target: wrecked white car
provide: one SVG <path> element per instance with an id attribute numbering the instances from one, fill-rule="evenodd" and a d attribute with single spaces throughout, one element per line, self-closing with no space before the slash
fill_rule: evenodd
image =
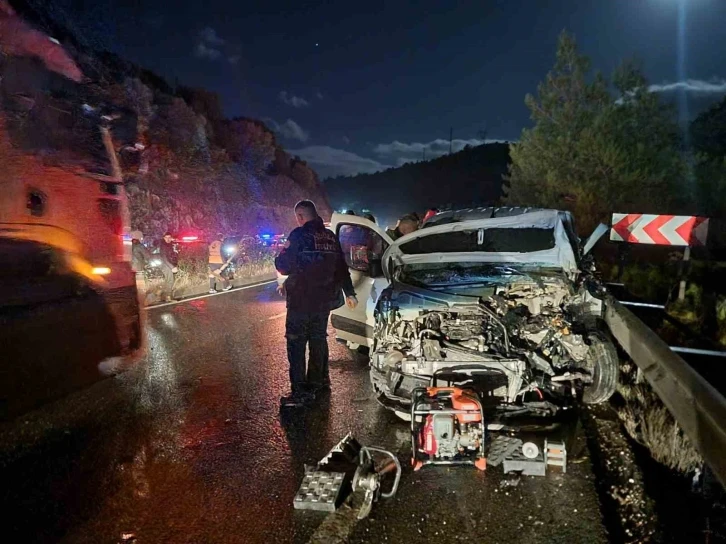
<path id="1" fill-rule="evenodd" d="M 437 214 L 420 229 L 393 242 L 382 229 L 360 217 L 336 215 L 331 222 L 341 241 L 361 303 L 355 311 L 344 307 L 334 312 L 331 321 L 339 336 L 358 356 L 369 355 L 371 382 L 380 402 L 403 418 L 409 418 L 412 390 L 436 382 L 475 388 L 486 411 L 500 418 L 523 415 L 549 416 L 577 402 L 598 403 L 608 400 L 616 388 L 619 369 L 617 351 L 601 324 L 601 291 L 584 256 L 605 231 L 599 228 L 582 248 L 569 212 L 520 208 L 483 208 Z"/>

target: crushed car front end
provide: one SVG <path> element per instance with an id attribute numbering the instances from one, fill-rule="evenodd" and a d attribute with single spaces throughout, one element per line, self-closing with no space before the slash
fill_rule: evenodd
<path id="1" fill-rule="evenodd" d="M 617 379 L 617 352 L 605 334 L 596 326 L 602 310 L 601 301 L 591 293 L 563 244 L 570 241 L 557 238 L 558 218 L 555 212 L 538 222 L 528 218 L 522 231 L 505 232 L 501 230 L 521 228 L 516 222 L 493 222 L 493 232 L 482 232 L 491 226 L 482 222 L 432 229 L 432 234 L 420 234 L 418 242 L 400 245 L 388 253 L 391 284 L 380 298 L 376 309 L 374 339 L 370 370 L 371 382 L 381 404 L 408 420 L 413 389 L 444 383 L 476 390 L 490 418 L 505 419 L 517 416 L 552 416 L 580 401 L 598 403 L 612 395 Z M 508 249 L 531 249 L 535 251 L 457 251 L 477 248 L 499 250 L 499 241 L 505 241 Z M 424 253 L 428 248 L 453 250 Z"/>

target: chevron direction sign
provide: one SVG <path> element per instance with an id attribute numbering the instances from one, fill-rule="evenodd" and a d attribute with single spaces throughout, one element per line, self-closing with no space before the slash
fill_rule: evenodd
<path id="1" fill-rule="evenodd" d="M 625 214 L 613 213 L 612 218 L 612 226 L 609 240 L 614 241 L 634 243 L 676 246 L 690 246 L 705 245 L 708 228 L 708 218 L 692 216 L 656 215 L 642 214 Z"/>

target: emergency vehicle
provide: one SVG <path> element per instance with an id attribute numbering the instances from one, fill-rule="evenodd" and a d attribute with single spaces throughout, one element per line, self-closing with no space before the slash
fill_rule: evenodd
<path id="1" fill-rule="evenodd" d="M 134 274 L 130 266 L 131 248 L 128 205 L 120 169 L 109 130 L 114 117 L 103 114 L 100 107 L 72 103 L 73 112 L 65 120 L 88 114 L 78 126 L 98 154 L 85 161 L 46 160 L 50 156 L 61 156 L 55 146 L 62 137 L 42 139 L 42 131 L 31 134 L 42 142 L 34 147 L 19 145 L 17 139 L 27 136 L 11 110 L 0 110 L 0 156 L 3 168 L 0 207 L 0 419 L 11 417 L 129 367 L 142 355 L 142 320 Z M 4 58 L 5 63 L 24 63 L 23 70 L 35 77 L 24 80 L 0 78 L 0 91 L 7 93 L 6 85 L 27 85 L 27 93 L 43 95 L 42 83 L 65 77 L 68 88 L 81 97 L 82 72 L 58 43 L 49 41 L 45 50 L 14 48 L 15 57 Z M 35 37 L 39 33 L 18 21 L 18 31 Z M 21 57 L 40 57 L 44 64 L 24 61 Z M 0 36 L 0 45 L 10 39 L 14 36 Z M 60 141 L 68 149 L 73 143 Z"/>

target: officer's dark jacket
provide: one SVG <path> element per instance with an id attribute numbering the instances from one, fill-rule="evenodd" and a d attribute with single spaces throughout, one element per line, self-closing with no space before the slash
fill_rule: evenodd
<path id="1" fill-rule="evenodd" d="M 287 296 L 287 306 L 289 310 L 303 312 L 321 312 L 333 310 L 343 305 L 343 292 L 348 296 L 354 296 L 355 292 L 339 241 L 333 232 L 325 228 L 323 220 L 319 217 L 293 230 L 288 238 L 289 246 L 280 253 L 275 260 L 275 266 L 280 274 L 288 276 L 285 285 Z"/>

